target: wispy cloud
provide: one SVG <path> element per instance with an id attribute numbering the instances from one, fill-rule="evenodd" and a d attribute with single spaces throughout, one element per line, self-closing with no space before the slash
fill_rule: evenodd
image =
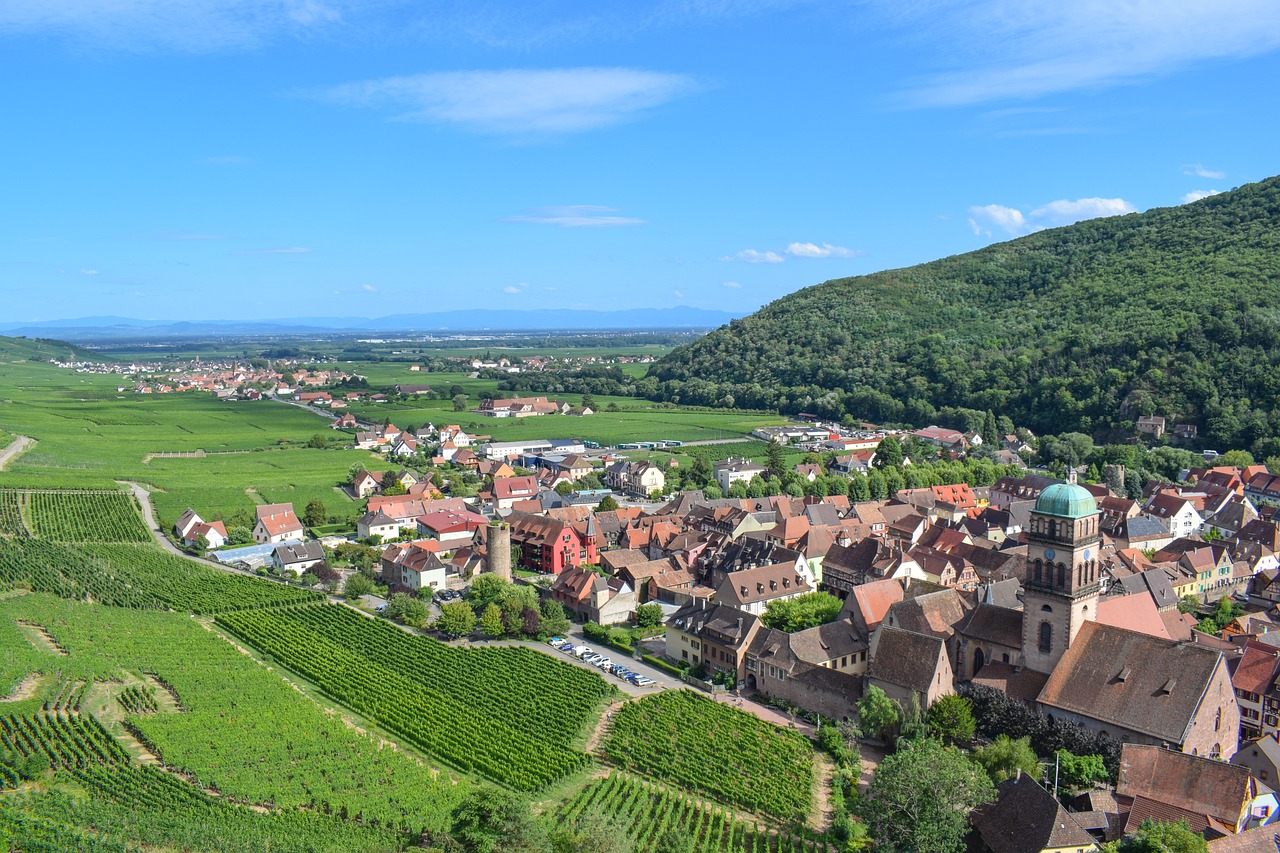
<path id="1" fill-rule="evenodd" d="M 673 290 L 672 292 L 674 297 L 677 299 L 684 299 L 684 293 L 679 290 Z"/>
<path id="2" fill-rule="evenodd" d="M 687 75 L 626 68 L 588 68 L 539 69 L 433 73 L 380 79 L 337 86 L 317 93 L 321 98 L 347 105 L 391 110 L 398 120 L 455 125 L 474 132 L 508 135 L 541 136 L 580 132 L 620 123 L 700 88 L 697 82 Z"/>
<path id="3" fill-rule="evenodd" d="M 739 282 L 733 281 L 726 281 L 722 283 L 722 287 L 733 289 L 739 289 L 743 286 Z"/>
<path id="4" fill-rule="evenodd" d="M 279 248 L 270 248 L 246 251 L 240 254 L 261 255 L 283 254 L 287 255 L 296 254 L 304 254 L 312 252 L 312 248 L 302 247 L 283 247 Z"/>
<path id="5" fill-rule="evenodd" d="M 1213 189 L 1207 190 L 1193 190 L 1183 195 L 1180 200 L 1180 203 L 1185 204 L 1194 202 L 1206 198 L 1220 194 L 1221 191 Z"/>
<path id="6" fill-rule="evenodd" d="M 140 235 L 142 239 L 169 241 L 198 241 L 223 239 L 224 235 L 196 233 L 179 233 L 162 232 L 158 233 Z"/>
<path id="7" fill-rule="evenodd" d="M 499 221 L 507 222 L 541 224 L 572 228 L 585 227 L 611 227 L 628 226 L 645 224 L 645 220 L 641 219 L 612 215 L 618 212 L 617 208 L 593 205 L 568 205 L 536 208 L 525 214 L 503 218 Z"/>
<path id="8" fill-rule="evenodd" d="M 378 292 L 378 288 L 372 284 L 367 283 L 361 284 L 359 289 L 363 292 L 372 294 Z"/>
<path id="9" fill-rule="evenodd" d="M 524 285 L 510 285 L 503 288 L 503 293 L 510 295 L 517 295 L 522 293 L 524 289 Z"/>
<path id="10" fill-rule="evenodd" d="M 1222 171 L 1208 169 L 1201 164 L 1197 163 L 1195 164 L 1188 164 L 1183 166 L 1183 174 L 1209 179 L 1222 179 L 1226 177 L 1226 173 Z"/>
<path id="11" fill-rule="evenodd" d="M 94 276 L 99 275 L 100 271 L 95 269 L 82 269 L 78 271 L 83 275 L 88 276 Z"/>
<path id="12" fill-rule="evenodd" d="M 1095 198 L 1073 200 L 1057 200 L 1036 208 L 1025 215 L 1020 209 L 996 204 L 969 207 L 968 224 L 975 235 L 991 237 L 994 231 L 1012 235 L 1020 235 L 1094 218 L 1118 215 L 1135 212 L 1136 208 L 1126 200 L 1119 198 Z"/>
<path id="13" fill-rule="evenodd" d="M 1028 3 L 1023 0 L 923 0 L 906 6 L 895 4 L 886 12 L 903 31 L 923 31 L 922 39 L 948 44 L 947 55 L 960 57 L 953 67 L 916 81 L 902 94 L 906 104 L 916 106 L 950 106 L 1010 99 L 1027 99 L 1055 93 L 1133 83 L 1185 69 L 1207 60 L 1245 58 L 1280 48 L 1280 5 L 1271 0 L 1159 0 L 1079 0 L 1067 3 Z"/>
<path id="14" fill-rule="evenodd" d="M 720 260 L 725 261 L 743 261 L 755 264 L 772 264 L 781 263 L 785 261 L 784 257 L 772 251 L 767 251 L 761 252 L 754 249 L 746 249 L 730 255 L 721 257 Z"/>
<path id="15" fill-rule="evenodd" d="M 344 7 L 352 0 L 142 0 L 6 0 L 0 6 L 0 34 L 50 33 L 101 48 L 137 51 L 172 50 L 203 53 L 232 48 L 254 47 L 283 36 L 307 35 L 321 28 L 342 23 Z"/>
<path id="16" fill-rule="evenodd" d="M 810 242 L 793 242 L 786 247 L 785 252 L 793 257 L 806 258 L 852 258 L 864 253 L 857 250 L 832 245 L 828 243 L 817 244 Z"/>

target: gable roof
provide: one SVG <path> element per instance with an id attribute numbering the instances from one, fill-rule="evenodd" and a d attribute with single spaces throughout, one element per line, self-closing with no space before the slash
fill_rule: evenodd
<path id="1" fill-rule="evenodd" d="M 1198 643 L 1170 641 L 1088 620 L 1081 627 L 1079 633 L 1056 667 L 1040 696 L 1039 703 L 1135 731 L 1175 744 L 1181 744 L 1212 678 L 1223 660 L 1221 653 Z"/>
<path id="2" fill-rule="evenodd" d="M 1073 848 L 1097 849 L 1094 839 L 1058 801 L 1029 775 L 1020 774 L 997 784 L 997 800 L 974 809 L 970 818 L 974 828 L 991 853 L 1039 853 L 1044 849 Z"/>
<path id="3" fill-rule="evenodd" d="M 910 689 L 922 693 L 927 693 L 932 687 L 940 658 L 946 658 L 946 647 L 943 638 L 918 633 L 882 624 L 878 630 L 875 650 L 868 669 L 868 678 Z"/>
<path id="4" fill-rule="evenodd" d="M 717 602 L 739 606 L 770 601 L 777 598 L 788 597 L 814 591 L 804 579 L 796 573 L 795 563 L 782 563 L 741 570 L 728 575 L 717 590 L 715 598 Z"/>
<path id="5" fill-rule="evenodd" d="M 1122 745 L 1116 789 L 1119 796 L 1144 797 L 1224 824 L 1234 831 L 1252 793 L 1251 772 L 1248 768 L 1158 747 L 1127 743 Z"/>
<path id="6" fill-rule="evenodd" d="M 1023 613 L 1019 610 L 980 603 L 957 629 L 957 633 L 966 637 L 978 639 L 1008 648 L 1020 649 L 1022 645 Z"/>
<path id="7" fill-rule="evenodd" d="M 949 638 L 968 613 L 966 602 L 955 589 L 945 589 L 903 600 L 891 606 L 885 618 L 886 625 L 897 628 L 941 638 Z"/>

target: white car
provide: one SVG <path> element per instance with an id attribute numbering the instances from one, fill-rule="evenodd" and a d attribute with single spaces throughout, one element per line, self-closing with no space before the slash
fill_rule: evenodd
<path id="1" fill-rule="evenodd" d="M 580 658 L 583 658 L 594 653 L 592 649 L 584 645 L 579 647 L 573 651 L 574 655 Z"/>

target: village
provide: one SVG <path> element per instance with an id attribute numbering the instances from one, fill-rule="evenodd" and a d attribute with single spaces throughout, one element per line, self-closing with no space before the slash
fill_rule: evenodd
<path id="1" fill-rule="evenodd" d="M 889 697 L 902 721 L 958 693 L 980 708 L 1019 709 L 1046 732 L 1119 764 L 1116 782 L 1064 807 L 1038 786 L 1000 786 L 1001 800 L 974 816 L 974 828 L 1007 826 L 1002 810 L 1048 809 L 1054 840 L 994 850 L 1088 849 L 1133 833 L 1144 819 L 1184 820 L 1216 850 L 1237 850 L 1226 843 L 1280 817 L 1280 594 L 1280 478 L 1261 465 L 1190 467 L 1173 480 L 1128 489 L 1027 470 L 1025 437 L 1000 436 L 995 482 L 904 488 L 873 498 L 865 486 L 885 469 L 912 465 L 900 448 L 931 448 L 943 459 L 963 461 L 983 437 L 935 427 L 909 432 L 806 421 L 756 434 L 773 447 L 812 453 L 786 471 L 733 455 L 706 465 L 701 489 L 692 473 L 570 438 L 498 443 L 449 424 L 402 431 L 392 423 L 366 424 L 345 413 L 331 423 L 386 464 L 351 472 L 344 488 L 365 507 L 352 536 L 313 537 L 291 504 L 257 506 L 251 545 L 227 549 L 227 527 L 190 509 L 175 526 L 175 539 L 243 568 L 340 585 L 359 572 L 328 568 L 345 546 L 373 547 L 378 607 L 397 597 L 429 600 L 433 613 L 486 572 L 531 588 L 606 645 L 611 629 L 636 625 L 639 613 L 661 615 L 643 642 L 619 648 L 712 695 L 740 697 L 803 718 L 849 723 L 870 695 Z M 550 416 L 560 424 L 591 409 L 540 397 L 485 401 L 476 411 L 492 417 Z M 779 477 L 822 487 L 766 496 L 765 482 Z"/>

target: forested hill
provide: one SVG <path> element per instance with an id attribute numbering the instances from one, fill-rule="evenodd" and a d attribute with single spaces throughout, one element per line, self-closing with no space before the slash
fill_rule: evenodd
<path id="1" fill-rule="evenodd" d="M 688 403 L 804 411 L 890 423 L 961 425 L 977 412 L 993 411 L 1041 433 L 1128 430 L 1139 415 L 1156 414 L 1196 424 L 1210 446 L 1280 449 L 1280 178 L 1272 178 L 1191 204 L 1078 223 L 918 266 L 826 282 L 791 294 L 672 353 L 653 367 L 640 390 L 656 398 Z"/>

